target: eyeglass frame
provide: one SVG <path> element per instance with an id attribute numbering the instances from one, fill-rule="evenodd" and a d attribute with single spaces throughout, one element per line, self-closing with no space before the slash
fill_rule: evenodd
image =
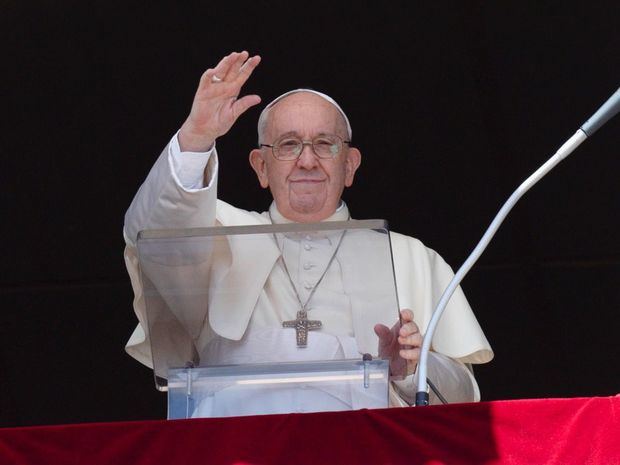
<path id="1" fill-rule="evenodd" d="M 295 161 L 299 159 L 305 147 L 309 145 L 312 149 L 313 153 L 320 159 L 328 160 L 336 158 L 344 149 L 344 144 L 347 144 L 350 148 L 351 140 L 346 140 L 335 134 L 321 134 L 310 140 L 305 140 L 296 136 L 282 136 L 272 144 L 266 144 L 260 143 L 259 148 L 266 147 L 271 148 L 272 155 L 276 160 L 283 161 Z M 323 157 L 318 154 L 314 146 L 314 140 L 321 137 L 325 137 L 328 136 L 332 136 L 338 138 L 341 142 L 341 150 L 336 154 L 329 157 Z M 300 141 L 302 145 L 300 152 L 295 158 L 287 159 L 278 158 L 276 155 L 276 146 L 279 141 L 288 138 L 296 139 Z"/>

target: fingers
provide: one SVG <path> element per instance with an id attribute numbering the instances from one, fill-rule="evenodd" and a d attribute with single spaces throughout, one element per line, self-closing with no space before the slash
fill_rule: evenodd
<path id="1" fill-rule="evenodd" d="M 417 363 L 420 358 L 421 350 L 418 346 L 417 348 L 407 349 L 401 349 L 399 352 L 400 357 L 408 361 Z"/>
<path id="2" fill-rule="evenodd" d="M 414 373 L 418 363 L 420 356 L 423 339 L 421 334 L 417 325 L 413 320 L 413 312 L 409 309 L 403 309 L 400 313 L 400 322 L 397 322 L 391 329 L 381 324 L 374 325 L 374 330 L 378 337 L 379 356 L 390 359 L 390 372 L 394 375 L 408 375 Z"/>
<path id="3" fill-rule="evenodd" d="M 258 54 L 246 60 L 239 70 L 238 75 L 235 82 L 240 87 L 246 82 L 260 62 L 261 58 Z"/>
<path id="4" fill-rule="evenodd" d="M 226 56 L 218 63 L 214 69 L 211 78 L 214 74 L 218 78 L 223 81 L 226 77 L 236 61 L 241 54 L 237 52 L 233 52 Z"/>
<path id="5" fill-rule="evenodd" d="M 393 339 L 393 334 L 391 330 L 387 326 L 380 324 L 374 325 L 374 330 L 379 339 L 379 345 L 383 347 L 392 343 Z"/>
<path id="6" fill-rule="evenodd" d="M 399 350 L 399 354 L 403 359 L 407 360 L 410 365 L 415 366 L 419 360 L 421 351 L 420 347 L 421 347 L 423 340 L 422 336 L 417 325 L 414 321 L 414 317 L 413 312 L 409 309 L 403 309 L 400 313 L 402 325 L 398 334 L 398 341 L 401 346 L 405 346 Z"/>
<path id="7" fill-rule="evenodd" d="M 245 112 L 249 108 L 258 104 L 261 102 L 261 98 L 257 95 L 249 95 L 237 100 L 233 103 L 233 114 L 235 119 Z"/>
<path id="8" fill-rule="evenodd" d="M 261 57 L 257 55 L 250 57 L 247 51 L 241 52 L 233 52 L 222 59 L 213 70 L 207 70 L 205 78 L 205 82 L 213 83 L 214 79 L 219 83 L 222 82 L 233 83 L 241 87 L 247 80 L 261 60 Z"/>
<path id="9" fill-rule="evenodd" d="M 407 337 L 414 334 L 419 334 L 420 333 L 419 328 L 415 322 L 412 321 L 402 325 L 398 331 L 398 335 L 401 337 Z"/>
<path id="10" fill-rule="evenodd" d="M 401 321 L 404 323 L 413 321 L 414 317 L 412 310 L 408 309 L 403 309 L 400 311 Z"/>
<path id="11" fill-rule="evenodd" d="M 250 58 L 247 51 L 241 52 L 234 52 L 222 58 L 218 64 L 214 68 L 210 68 L 205 71 L 201 77 L 200 84 L 203 88 L 212 84 L 219 84 L 225 82 L 234 83 L 240 86 L 248 79 L 250 74 L 260 61 L 260 56 L 254 56 Z M 236 82 L 239 76 L 243 76 L 240 82 Z"/>
<path id="12" fill-rule="evenodd" d="M 214 83 L 214 80 L 222 81 L 228 72 L 235 58 L 235 55 L 240 55 L 234 52 L 222 58 L 219 62 L 214 68 L 210 68 L 205 71 L 201 77 L 200 82 L 200 88 L 204 88 Z"/>
<path id="13" fill-rule="evenodd" d="M 214 69 L 210 68 L 209 67 L 202 75 L 200 79 L 199 85 L 199 89 L 201 89 L 208 85 L 208 84 L 212 82 L 212 78 L 215 73 Z"/>
<path id="14" fill-rule="evenodd" d="M 220 76 L 225 80 L 229 82 L 233 81 L 238 75 L 240 70 L 243 65 L 248 59 L 249 55 L 247 51 L 243 51 L 239 53 L 235 52 L 231 53 L 231 60 L 230 65 L 227 71 L 225 76 Z"/>
<path id="15" fill-rule="evenodd" d="M 421 347 L 423 340 L 422 335 L 418 331 L 410 333 L 404 336 L 399 334 L 398 341 L 399 345 L 414 347 Z M 401 332 L 403 329 L 401 327 Z"/>
<path id="16" fill-rule="evenodd" d="M 232 109 L 235 119 L 243 113 L 250 107 L 260 103 L 260 97 L 253 95 L 246 99 L 241 99 L 235 101 L 241 90 L 241 88 L 248 79 L 261 60 L 259 55 L 248 58 L 248 51 L 234 52 L 221 59 L 215 68 L 211 68 L 206 70 L 201 77 L 197 93 L 196 98 L 202 101 L 215 97 L 219 99 L 235 98 L 230 107 Z"/>
<path id="17" fill-rule="evenodd" d="M 422 336 L 416 323 L 411 321 L 401 326 L 398 332 L 398 342 L 403 345 L 418 346 L 422 344 Z"/>
<path id="18" fill-rule="evenodd" d="M 402 325 L 398 332 L 398 340 L 399 344 L 413 348 L 421 346 L 422 342 L 422 336 L 417 325 L 413 320 L 413 312 L 409 309 L 404 309 L 400 311 Z"/>

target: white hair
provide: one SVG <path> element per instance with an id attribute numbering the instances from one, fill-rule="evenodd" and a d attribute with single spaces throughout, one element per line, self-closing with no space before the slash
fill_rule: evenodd
<path id="1" fill-rule="evenodd" d="M 278 102 L 291 94 L 303 92 L 311 93 L 322 98 L 334 106 L 342 116 L 345 122 L 349 140 L 352 140 L 352 129 L 349 121 L 346 115 L 342 109 L 334 99 L 326 94 L 315 90 L 304 88 L 294 89 L 279 96 L 270 102 L 262 111 L 258 120 L 258 143 L 261 144 L 267 126 L 269 110 Z"/>

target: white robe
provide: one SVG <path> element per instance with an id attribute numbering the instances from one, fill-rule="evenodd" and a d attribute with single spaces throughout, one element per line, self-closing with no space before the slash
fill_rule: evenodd
<path id="1" fill-rule="evenodd" d="M 124 232 L 127 244 L 125 258 L 135 294 L 134 307 L 140 323 L 132 335 L 126 347 L 129 354 L 148 366 L 152 366 L 145 312 L 143 291 L 139 275 L 139 266 L 135 243 L 138 231 L 145 229 L 170 229 L 224 225 L 270 224 L 269 215 L 237 209 L 217 199 L 217 157 L 215 153 L 210 156 L 207 168 L 209 182 L 207 186 L 189 187 L 179 179 L 185 174 L 174 157 L 179 157 L 177 142 L 175 137 L 156 163 L 138 192 L 126 215 Z M 479 400 L 479 392 L 474 379 L 464 367 L 463 363 L 484 363 L 492 359 L 492 351 L 459 287 L 452 298 L 439 324 L 433 341 L 434 361 L 429 368 L 429 376 L 437 384 L 458 386 L 447 390 L 457 392 L 446 397 L 453 401 Z M 257 256 L 257 250 L 243 250 L 243 243 L 232 254 L 252 254 L 251 268 L 243 264 L 226 271 L 227 278 L 243 280 L 245 292 L 227 296 L 229 300 L 218 305 L 210 304 L 209 315 L 192 315 L 194 336 L 204 348 L 215 335 L 227 341 L 238 341 L 257 328 L 265 327 L 263 318 L 270 313 L 257 304 L 264 294 L 279 254 L 277 246 L 261 248 Z M 436 302 L 452 277 L 452 271 L 437 253 L 425 247 L 416 239 L 391 232 L 398 296 L 400 307 L 413 309 L 415 320 L 423 333 L 426 329 Z M 372 328 L 377 322 L 390 326 L 396 322 L 396 314 L 379 314 L 375 311 L 357 311 L 352 314 L 352 331 L 360 353 L 374 352 L 372 345 L 376 344 Z M 416 381 L 410 379 L 397 383 L 406 399 L 412 396 Z M 201 154 L 181 154 L 190 157 L 205 156 Z M 345 268 L 348 262 L 340 260 L 341 267 Z M 459 395 L 459 384 L 464 392 Z M 343 268 L 342 276 L 348 276 Z"/>

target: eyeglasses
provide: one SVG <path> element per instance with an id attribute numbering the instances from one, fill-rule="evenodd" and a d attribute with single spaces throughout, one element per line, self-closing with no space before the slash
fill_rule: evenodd
<path id="1" fill-rule="evenodd" d="M 265 144 L 260 144 L 260 147 L 268 147 L 272 149 L 273 156 L 279 160 L 287 161 L 296 160 L 301 154 L 305 145 L 310 145 L 317 156 L 323 159 L 331 159 L 335 158 L 342 152 L 344 144 L 350 144 L 350 141 L 344 140 L 336 135 L 321 135 L 309 140 L 303 140 L 297 137 L 286 136 L 276 141 L 273 145 Z"/>

